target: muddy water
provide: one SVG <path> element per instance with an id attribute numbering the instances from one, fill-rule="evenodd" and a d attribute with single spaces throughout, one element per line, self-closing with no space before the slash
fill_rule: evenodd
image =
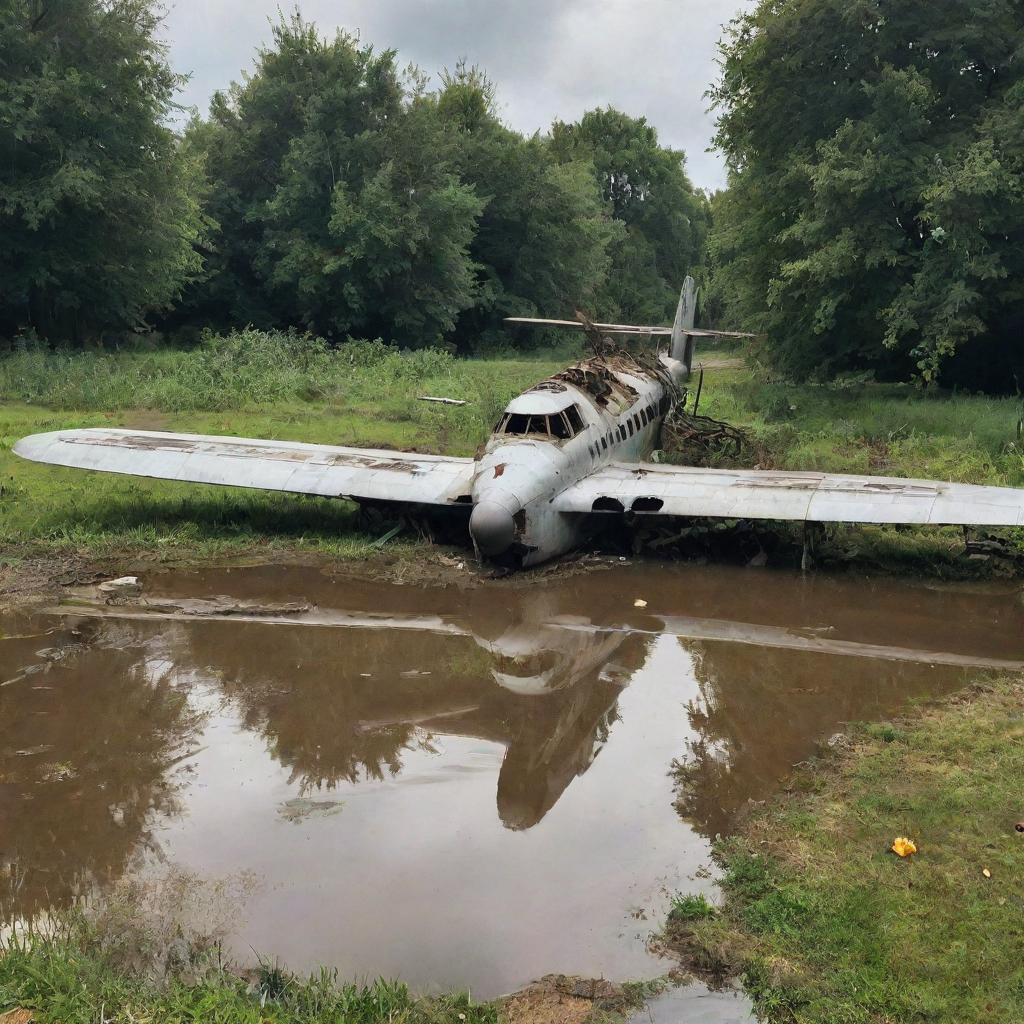
<path id="1" fill-rule="evenodd" d="M 674 890 L 713 892 L 708 844 L 748 802 L 769 796 L 792 766 L 849 720 L 888 716 L 912 699 L 940 695 L 983 671 L 1024 668 L 1024 608 L 1015 589 L 848 581 L 716 568 L 627 566 L 555 582 L 438 590 L 331 579 L 316 571 L 275 567 L 151 577 L 142 602 L 115 608 L 84 604 L 0 621 L 0 918 L 36 917 L 124 879 L 173 869 L 201 879 L 247 878 L 234 897 L 228 947 L 242 961 L 255 949 L 297 970 L 333 964 L 345 978 L 399 976 L 421 991 L 467 986 L 480 998 L 506 992 L 549 972 L 636 979 L 665 971 L 646 943 Z"/>

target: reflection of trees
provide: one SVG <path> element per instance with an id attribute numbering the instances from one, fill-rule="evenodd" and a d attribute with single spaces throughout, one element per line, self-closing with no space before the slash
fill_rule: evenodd
<path id="1" fill-rule="evenodd" d="M 307 790 L 399 774 L 404 751 L 429 745 L 437 734 L 472 736 L 504 744 L 507 749 L 498 783 L 498 811 L 508 827 L 527 828 L 540 821 L 571 781 L 588 767 L 617 716 L 616 703 L 622 683 L 645 659 L 648 639 L 617 634 L 532 630 L 533 649 L 528 651 L 521 622 L 516 624 L 514 644 L 495 639 L 390 629 L 326 629 L 204 622 L 189 627 L 187 658 L 216 674 L 224 691 L 240 709 L 244 725 L 264 736 L 272 753 Z"/>
<path id="2" fill-rule="evenodd" d="M 766 798 L 794 765 L 812 754 L 815 744 L 839 730 L 849 721 L 883 718 L 894 713 L 908 701 L 954 689 L 963 682 L 963 669 L 716 642 L 684 642 L 692 652 L 701 697 L 688 708 L 695 735 L 679 770 L 679 811 L 707 836 L 726 831 L 747 801 Z"/>
<path id="3" fill-rule="evenodd" d="M 478 699 L 473 677 L 448 670 L 453 644 L 465 646 L 461 639 L 421 632 L 391 634 L 383 630 L 268 626 L 256 623 L 203 622 L 189 627 L 187 651 L 178 653 L 214 673 L 225 693 L 239 709 L 244 726 L 264 736 L 273 755 L 306 790 L 396 775 L 402 770 L 402 753 L 429 742 L 429 736 L 418 726 L 426 719 L 463 710 Z"/>
<path id="4" fill-rule="evenodd" d="M 120 877 L 137 851 L 152 844 L 151 824 L 156 814 L 174 812 L 176 785 L 171 771 L 195 733 L 198 718 L 189 708 L 185 694 L 174 687 L 163 664 L 151 662 L 149 648 L 127 646 L 132 632 L 105 624 L 82 640 L 53 648 L 42 658 L 34 654 L 43 642 L 7 642 L 1 649 L 0 679 L 16 678 L 0 690 L 0 921 L 16 915 L 31 919 L 48 911 L 67 907 L 77 895 Z"/>

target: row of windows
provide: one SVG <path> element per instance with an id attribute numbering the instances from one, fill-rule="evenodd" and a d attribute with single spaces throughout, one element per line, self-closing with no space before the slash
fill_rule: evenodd
<path id="1" fill-rule="evenodd" d="M 626 440 L 645 427 L 649 425 L 659 416 L 664 416 L 668 412 L 670 405 L 670 399 L 668 395 L 663 395 L 659 402 L 645 407 L 631 416 L 614 430 L 610 431 L 595 444 L 590 446 L 590 455 L 595 458 L 603 451 L 607 451 L 611 447 Z"/>

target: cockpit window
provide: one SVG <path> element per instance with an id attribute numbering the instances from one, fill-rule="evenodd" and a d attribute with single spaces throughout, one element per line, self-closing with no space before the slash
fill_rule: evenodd
<path id="1" fill-rule="evenodd" d="M 577 405 L 573 404 L 566 409 L 565 412 L 572 430 L 572 436 L 574 436 L 586 428 L 581 414 Z"/>
<path id="2" fill-rule="evenodd" d="M 550 432 L 548 424 L 548 417 L 541 415 L 508 414 L 503 421 L 501 431 L 502 433 L 520 436 L 535 435 L 548 435 Z"/>
<path id="3" fill-rule="evenodd" d="M 560 440 L 566 440 L 574 435 L 564 413 L 549 416 L 550 429 L 553 436 Z"/>
<path id="4" fill-rule="evenodd" d="M 496 434 L 519 436 L 546 436 L 561 440 L 567 440 L 575 436 L 584 429 L 585 424 L 577 406 L 573 405 L 563 411 L 549 416 L 506 413 L 495 430 Z"/>

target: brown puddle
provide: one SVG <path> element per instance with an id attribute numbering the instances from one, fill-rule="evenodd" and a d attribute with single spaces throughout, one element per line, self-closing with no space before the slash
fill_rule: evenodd
<path id="1" fill-rule="evenodd" d="M 39 916 L 121 880 L 168 868 L 208 880 L 244 875 L 257 881 L 240 892 L 228 949 L 244 962 L 257 950 L 296 970 L 335 965 L 343 978 L 400 977 L 422 992 L 467 987 L 484 999 L 551 973 L 626 979 L 656 976 L 669 966 L 646 949 L 674 891 L 709 892 L 709 838 L 725 830 L 746 801 L 770 796 L 785 773 L 848 720 L 888 717 L 910 700 L 949 692 L 983 670 L 1024 668 L 1024 609 L 1014 586 L 961 587 L 793 576 L 765 571 L 637 565 L 530 585 L 434 590 L 332 579 L 309 569 L 265 567 L 151 577 L 140 603 L 0 618 L 0 920 Z M 678 794 L 671 766 L 686 761 L 686 789 Z"/>

